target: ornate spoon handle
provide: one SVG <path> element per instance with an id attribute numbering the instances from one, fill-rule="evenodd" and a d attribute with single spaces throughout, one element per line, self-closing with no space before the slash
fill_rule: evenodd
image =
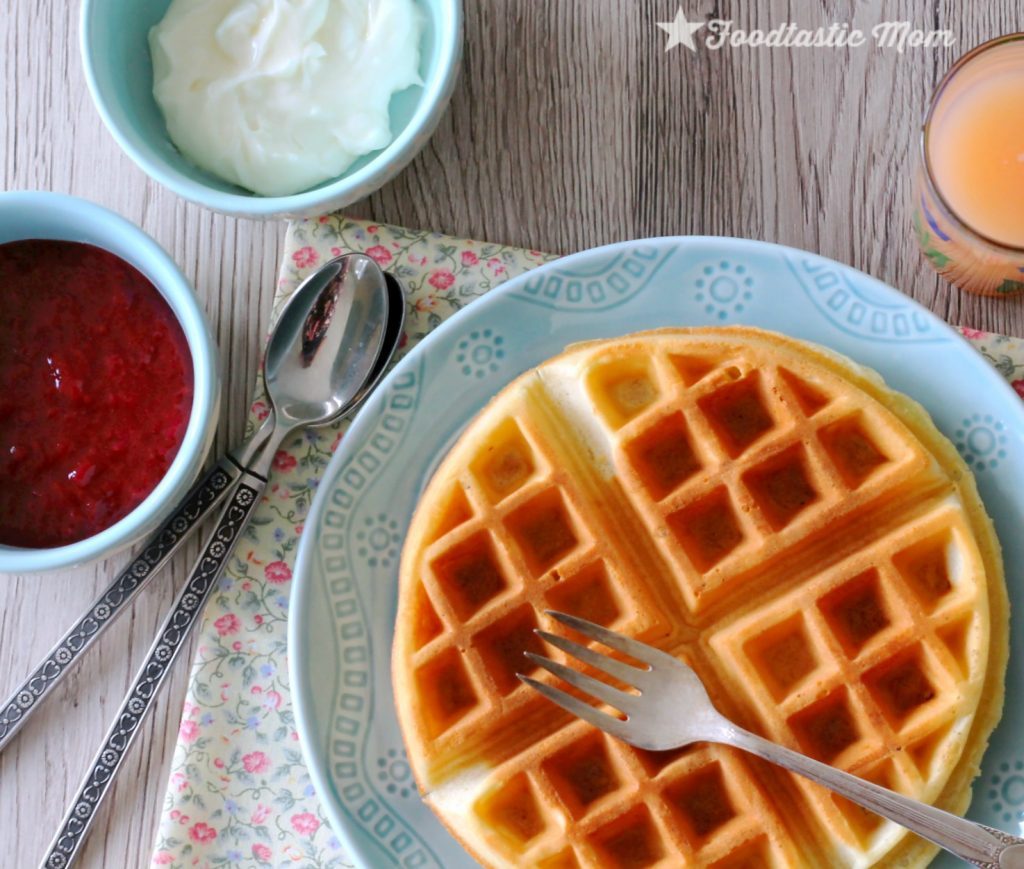
<path id="1" fill-rule="evenodd" d="M 106 736 L 45 857 L 41 865 L 45 869 L 64 869 L 73 862 L 129 748 L 137 735 L 154 699 L 188 637 L 266 486 L 266 479 L 246 470 L 240 479 L 186 584 L 179 593 Z"/>
<path id="2" fill-rule="evenodd" d="M 28 718 L 52 689 L 78 661 L 110 624 L 121 614 L 211 510 L 221 501 L 241 474 L 241 469 L 230 456 L 225 456 L 202 478 L 194 485 L 178 508 L 159 530 L 152 534 L 137 557 L 127 566 L 93 602 L 83 616 L 68 630 L 27 678 L 0 706 L 0 752 L 4 749 Z"/>
<path id="3" fill-rule="evenodd" d="M 269 416 L 238 448 L 227 454 L 193 485 L 171 517 L 149 537 L 140 553 L 97 597 L 83 616 L 68 630 L 27 678 L 0 706 L 0 753 L 42 701 L 99 637 L 131 603 L 137 595 L 161 569 L 177 549 L 226 495 L 269 436 L 273 420 Z"/>

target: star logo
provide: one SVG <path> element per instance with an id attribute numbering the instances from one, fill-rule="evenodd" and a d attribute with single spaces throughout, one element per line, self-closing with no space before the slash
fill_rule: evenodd
<path id="1" fill-rule="evenodd" d="M 669 35 L 665 49 L 666 53 L 679 45 L 684 45 L 692 51 L 696 50 L 693 34 L 705 25 L 703 21 L 691 23 L 687 20 L 680 5 L 673 21 L 669 22 L 656 22 L 657 26 Z"/>

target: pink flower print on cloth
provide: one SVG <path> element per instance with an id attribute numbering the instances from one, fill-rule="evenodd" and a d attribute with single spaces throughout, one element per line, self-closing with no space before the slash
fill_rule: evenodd
<path id="1" fill-rule="evenodd" d="M 292 255 L 292 260 L 297 268 L 302 269 L 309 268 L 315 266 L 319 259 L 317 252 L 312 246 L 305 246 L 295 251 Z"/>

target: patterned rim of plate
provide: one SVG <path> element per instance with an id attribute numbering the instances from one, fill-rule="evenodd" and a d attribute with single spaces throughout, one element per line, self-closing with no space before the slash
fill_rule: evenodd
<path id="1" fill-rule="evenodd" d="M 627 242 L 586 251 L 541 266 L 506 282 L 439 326 L 397 365 L 358 416 L 329 465 L 309 515 L 297 558 L 289 627 L 289 667 L 299 735 L 312 780 L 333 828 L 356 860 L 366 866 L 451 867 L 475 865 L 419 798 L 406 761 L 391 696 L 390 659 L 401 534 L 432 471 L 466 422 L 510 379 L 577 340 L 610 336 L 662 325 L 756 325 L 828 346 L 882 373 L 888 383 L 921 402 L 975 471 L 984 500 L 1003 543 L 1011 601 L 1024 585 L 1024 537 L 1012 532 L 1024 522 L 1024 497 L 1011 482 L 1024 477 L 1024 405 L 998 373 L 945 323 L 898 291 L 860 272 L 817 255 L 767 243 L 728 238 L 684 237 Z M 1010 699 L 984 759 L 970 816 L 992 825 L 1024 832 L 1024 753 L 1012 736 L 1024 727 L 1024 703 Z M 1024 678 L 1024 658 L 1013 645 L 1006 683 Z"/>

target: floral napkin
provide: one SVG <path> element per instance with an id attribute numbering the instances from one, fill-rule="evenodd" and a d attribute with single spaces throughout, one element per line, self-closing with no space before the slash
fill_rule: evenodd
<path id="1" fill-rule="evenodd" d="M 204 614 L 200 644 L 193 666 L 152 861 L 157 867 L 345 867 L 354 865 L 325 820 L 306 769 L 298 741 L 287 676 L 287 619 L 292 568 L 305 517 L 327 464 L 348 425 L 344 422 L 297 436 L 276 454 L 270 486 Z M 555 257 L 533 251 L 327 216 L 290 225 L 274 306 L 275 317 L 300 280 L 324 260 L 349 251 L 363 251 L 404 281 L 410 293 L 402 354 L 451 314 L 497 285 Z M 1024 397 L 1024 341 L 962 328 L 962 333 Z M 251 405 L 249 427 L 266 417 L 269 409 L 261 393 Z"/>

